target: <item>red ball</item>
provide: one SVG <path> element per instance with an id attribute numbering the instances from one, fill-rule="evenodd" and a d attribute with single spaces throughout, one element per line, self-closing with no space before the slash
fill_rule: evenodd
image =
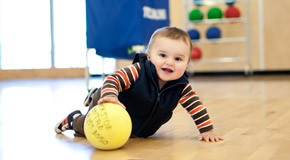
<path id="1" fill-rule="evenodd" d="M 229 6 L 227 10 L 226 9 L 225 17 L 228 18 L 236 18 L 240 17 L 240 13 L 239 9 L 233 6 Z"/>
<path id="2" fill-rule="evenodd" d="M 192 51 L 191 60 L 197 60 L 201 58 L 202 54 L 201 50 L 197 47 L 193 47 Z"/>

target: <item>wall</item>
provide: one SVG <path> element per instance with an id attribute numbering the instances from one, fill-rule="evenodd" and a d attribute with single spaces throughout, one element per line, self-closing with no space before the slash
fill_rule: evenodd
<path id="1" fill-rule="evenodd" d="M 290 63 L 288 62 L 290 58 L 290 50 L 288 46 L 290 43 L 289 37 L 290 37 L 290 16 L 287 16 L 290 9 L 290 0 L 284 0 L 275 1 L 269 0 L 261 0 L 262 3 L 264 28 L 264 47 L 260 48 L 260 42 L 259 38 L 260 34 L 259 26 L 259 0 L 250 0 L 250 20 L 251 38 L 250 36 L 252 69 L 256 71 L 265 70 L 290 70 Z M 200 45 L 203 51 L 204 58 L 214 58 L 220 56 L 242 56 L 245 52 L 244 48 L 246 47 L 241 43 L 229 44 L 225 43 L 223 44 L 218 44 Z M 190 66 L 190 70 L 199 71 L 244 71 L 244 63 L 201 63 L 195 62 Z M 184 28 L 182 15 L 183 11 L 182 5 L 182 1 L 178 0 L 170 0 L 171 25 Z M 244 35 L 245 30 L 243 25 L 237 23 L 230 26 L 226 25 L 217 25 L 223 32 L 225 37 Z M 244 9 L 245 5 L 241 3 L 236 3 L 240 9 L 242 16 L 245 15 Z M 202 26 L 198 26 L 201 32 L 205 32 L 207 26 Z M 225 5 L 221 7 L 223 11 L 226 6 Z M 259 52 L 265 50 L 262 54 Z"/>
<path id="2" fill-rule="evenodd" d="M 290 0 L 281 0 L 277 1 L 269 0 L 264 0 L 264 17 L 265 29 L 264 27 L 265 35 L 265 70 L 290 70 L 290 64 L 289 62 L 290 58 L 290 32 L 289 27 L 290 29 L 290 18 L 289 14 L 290 8 Z"/>
<path id="3" fill-rule="evenodd" d="M 264 51 L 261 57 L 260 50 L 259 33 L 260 32 L 259 27 L 258 0 L 250 0 L 250 10 L 251 16 L 250 21 L 251 27 L 251 50 L 252 68 L 257 71 L 262 70 L 273 71 L 286 70 L 290 70 L 290 48 L 288 47 L 290 43 L 290 16 L 288 15 L 290 8 L 290 0 L 281 0 L 277 1 L 271 0 L 260 0 L 263 4 L 262 9 L 263 9 L 264 35 L 264 45 L 262 49 Z M 61 78 L 84 77 L 85 69 L 51 69 L 47 70 L 0 70 L 0 79 L 11 79 L 34 78 Z M 238 43 L 234 45 L 221 44 L 223 45 L 211 45 L 204 47 L 204 56 L 209 58 L 221 55 L 226 55 L 234 53 L 237 56 L 243 54 L 243 44 Z M 203 64 L 193 63 L 189 69 L 199 72 L 200 71 L 243 71 L 245 66 L 241 63 L 211 64 Z M 182 0 L 170 0 L 170 12 L 171 26 L 183 28 L 183 10 Z M 243 26 L 239 26 L 239 24 L 235 24 L 237 29 L 232 30 L 232 27 L 227 27 L 223 26 L 226 34 L 225 36 L 231 36 L 237 34 L 243 34 Z M 117 65 L 117 69 L 128 65 L 132 62 L 130 61 L 118 60 Z"/>

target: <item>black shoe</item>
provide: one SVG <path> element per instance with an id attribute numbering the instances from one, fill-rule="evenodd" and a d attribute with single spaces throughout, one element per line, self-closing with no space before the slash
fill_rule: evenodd
<path id="1" fill-rule="evenodd" d="M 92 95 L 99 89 L 97 88 L 93 88 L 87 91 L 89 92 L 87 96 L 88 97 L 86 97 L 84 102 L 84 106 L 89 106 L 93 98 Z"/>
<path id="2" fill-rule="evenodd" d="M 66 118 L 57 124 L 55 128 L 55 132 L 59 134 L 63 132 L 64 131 L 68 130 L 72 130 L 73 128 L 73 120 L 78 117 L 82 115 L 80 111 L 78 110 L 71 112 Z"/>

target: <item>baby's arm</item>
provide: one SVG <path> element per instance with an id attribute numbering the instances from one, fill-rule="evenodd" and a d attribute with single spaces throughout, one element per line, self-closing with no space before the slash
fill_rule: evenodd
<path id="1" fill-rule="evenodd" d="M 223 140 L 222 138 L 215 135 L 213 131 L 213 126 L 209 116 L 206 109 L 203 105 L 198 96 L 192 89 L 191 85 L 189 84 L 188 83 L 181 94 L 181 98 L 179 102 L 186 110 L 191 116 L 195 123 L 201 134 L 200 138 L 201 142 L 203 140 L 207 142 L 210 141 L 216 141 Z"/>
<path id="2" fill-rule="evenodd" d="M 124 109 L 125 107 L 118 99 L 118 94 L 124 90 L 125 90 L 129 89 L 132 84 L 138 79 L 141 69 L 139 63 L 136 63 L 129 66 L 116 71 L 111 75 L 107 76 L 105 80 L 101 89 L 101 97 L 98 102 L 98 104 L 105 103 L 115 103 L 121 105 Z"/>

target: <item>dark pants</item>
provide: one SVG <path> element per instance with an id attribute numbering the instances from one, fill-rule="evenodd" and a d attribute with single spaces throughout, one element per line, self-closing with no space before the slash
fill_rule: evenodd
<path id="1" fill-rule="evenodd" d="M 76 133 L 75 135 L 78 136 L 85 136 L 84 129 L 84 125 L 85 119 L 88 113 L 92 108 L 96 106 L 99 99 L 100 99 L 101 93 L 101 89 L 98 89 L 93 95 L 92 94 L 93 98 L 89 106 L 89 108 L 86 114 L 80 116 L 76 118 L 73 122 L 73 128 Z"/>

